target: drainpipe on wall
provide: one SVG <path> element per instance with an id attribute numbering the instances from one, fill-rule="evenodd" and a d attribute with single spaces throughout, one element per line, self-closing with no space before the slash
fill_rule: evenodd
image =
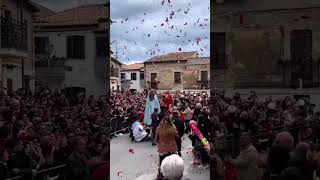
<path id="1" fill-rule="evenodd" d="M 21 66 L 22 64 L 21 70 L 22 68 L 21 72 L 22 78 L 22 89 L 25 90 L 24 77 L 24 58 L 22 58 L 21 61 Z"/>

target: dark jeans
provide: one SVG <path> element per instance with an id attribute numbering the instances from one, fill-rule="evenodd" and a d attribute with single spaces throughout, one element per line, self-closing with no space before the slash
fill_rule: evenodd
<path id="1" fill-rule="evenodd" d="M 182 156 L 181 153 L 181 151 L 182 139 L 181 137 L 177 138 L 176 143 L 177 143 L 178 155 L 181 156 Z"/>
<path id="2" fill-rule="evenodd" d="M 200 153 L 200 157 L 202 164 L 209 164 L 210 158 L 204 148 L 200 148 L 199 153 Z"/>
<path id="3" fill-rule="evenodd" d="M 190 120 L 185 120 L 185 122 L 186 130 L 185 130 L 187 133 L 190 132 L 190 127 L 189 126 Z"/>
<path id="4" fill-rule="evenodd" d="M 152 137 L 153 143 L 155 141 L 156 129 L 154 126 L 152 129 Z"/>

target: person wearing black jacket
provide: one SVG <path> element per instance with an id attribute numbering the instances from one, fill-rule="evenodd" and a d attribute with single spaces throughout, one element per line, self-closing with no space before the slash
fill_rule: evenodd
<path id="1" fill-rule="evenodd" d="M 182 154 L 181 156 L 181 150 L 182 138 L 184 134 L 185 129 L 183 121 L 181 120 L 179 116 L 179 112 L 176 107 L 174 107 L 172 120 L 177 129 L 178 133 L 177 144 L 178 150 L 178 154 L 181 158 Z"/>

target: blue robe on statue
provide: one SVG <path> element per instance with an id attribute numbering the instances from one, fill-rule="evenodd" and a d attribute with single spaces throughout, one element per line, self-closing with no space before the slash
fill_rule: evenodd
<path id="1" fill-rule="evenodd" d="M 148 95 L 146 100 L 146 104 L 144 114 L 144 123 L 149 126 L 153 123 L 152 122 L 151 116 L 154 111 L 154 109 L 158 109 L 159 114 L 161 110 L 160 108 L 160 104 L 157 96 L 155 94 L 153 102 L 152 100 L 151 102 Z"/>

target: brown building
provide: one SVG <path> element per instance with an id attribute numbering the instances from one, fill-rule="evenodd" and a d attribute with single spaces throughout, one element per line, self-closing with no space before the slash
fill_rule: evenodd
<path id="1" fill-rule="evenodd" d="M 196 51 L 191 52 L 181 52 L 169 53 L 165 55 L 157 56 L 154 57 L 144 63 L 145 71 L 145 80 L 146 88 L 153 88 L 163 90 L 170 90 L 193 89 L 205 89 L 209 88 L 208 84 L 209 80 L 210 62 L 210 57 L 199 57 Z"/>
<path id="2" fill-rule="evenodd" d="M 303 79 L 303 87 L 319 87 L 319 71 L 320 45 L 319 41 L 320 35 L 320 1 L 316 0 L 281 0 L 283 1 L 270 0 L 265 2 L 253 0 L 230 1 L 225 0 L 214 2 L 214 11 L 211 12 L 211 37 L 212 77 L 213 77 L 212 86 L 219 88 L 226 88 L 230 87 L 241 88 L 284 88 L 297 87 L 299 79 Z"/>

